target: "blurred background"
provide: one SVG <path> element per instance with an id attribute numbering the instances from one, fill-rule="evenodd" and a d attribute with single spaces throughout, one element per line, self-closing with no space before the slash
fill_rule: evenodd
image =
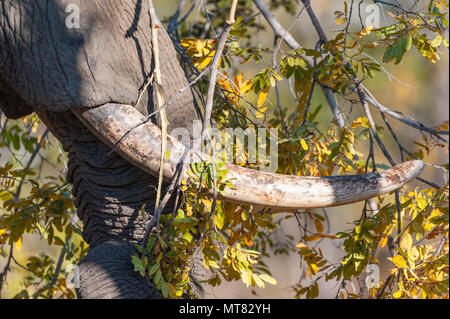
<path id="1" fill-rule="evenodd" d="M 366 81 L 366 85 L 382 104 L 411 116 L 432 127 L 438 126 L 449 119 L 449 92 L 448 49 L 439 52 L 440 60 L 434 65 L 412 49 L 399 65 L 383 64 L 386 70 L 373 79 Z M 295 294 L 291 287 L 302 279 L 306 286 L 307 280 L 303 279 L 299 255 L 293 254 L 289 256 L 281 255 L 264 258 L 264 262 L 269 265 L 273 276 L 279 283 L 275 286 L 268 285 L 265 289 L 248 289 L 242 282 L 224 283 L 219 287 L 207 289 L 207 298 L 292 298 Z M 305 11 L 297 17 L 287 13 L 282 7 L 272 11 L 283 26 L 288 29 L 299 43 L 305 48 L 314 48 L 318 38 Z M 343 9 L 345 1 L 329 0 L 312 0 L 312 5 L 329 38 L 333 38 L 341 27 L 335 24 L 334 11 Z M 329 233 L 333 234 L 349 229 L 352 221 L 360 218 L 363 204 L 355 204 L 327 210 L 330 226 Z M 42 165 L 42 177 L 51 176 L 64 168 L 64 156 L 55 139 L 50 137 L 50 145 L 43 154 L 40 161 L 36 161 L 35 165 Z M 36 236 L 26 236 L 20 251 L 16 251 L 15 256 L 18 262 L 25 262 L 28 256 L 37 252 L 44 252 L 57 259 L 58 249 L 49 249 L 47 243 Z M 273 239 L 283 243 L 293 242 L 287 236 L 294 236 L 294 245 L 298 240 L 299 233 L 297 224 L 288 220 L 281 223 L 281 228 L 275 231 Z M 390 120 L 404 146 L 414 149 L 412 142 L 420 136 L 416 130 L 392 119 Z M 13 264 L 14 271 L 8 276 L 8 284 L 6 291 L 1 297 L 8 298 L 19 292 L 25 272 Z M 339 263 L 343 254 L 339 241 L 324 239 L 318 245 L 329 260 Z M 271 49 L 273 45 L 273 33 L 261 15 L 255 17 L 265 28 L 253 35 L 252 42 L 261 43 L 262 47 Z M 253 76 L 270 62 L 271 56 L 269 53 L 260 64 L 251 63 L 243 65 L 237 64 L 227 71 L 228 74 L 242 73 Z M 154 1 L 158 15 L 162 20 L 173 15 L 179 2 L 175 0 Z M 446 178 L 441 170 L 426 167 L 423 177 L 441 185 L 446 184 Z M 286 83 L 280 82 L 282 106 L 294 110 L 296 106 Z M 320 298 L 335 298 L 339 283 L 321 283 Z M 364 115 L 361 108 L 343 104 L 342 109 L 352 120 Z M 448 154 L 435 154 L 425 158 L 429 163 L 448 164 Z M 396 144 L 388 133 L 382 138 L 393 154 L 398 155 Z M 317 89 L 311 105 L 326 104 L 321 91 Z M 187 25 L 196 19 L 196 15 L 202 15 L 203 5 L 198 5 L 187 20 Z M 381 63 L 383 51 L 374 49 L 370 53 L 373 59 Z M 357 145 L 359 151 L 366 155 L 368 150 L 368 144 L 365 140 Z M 0 165 L 4 165 L 12 155 L 2 149 Z M 321 121 L 328 122 L 332 117 L 331 112 L 322 112 Z M 356 32 L 360 30 L 359 20 L 355 18 L 352 31 Z M 383 14 L 381 24 L 390 24 L 388 14 Z M 376 154 L 378 161 L 387 164 L 379 151 Z M 195 1 L 189 0 L 182 14 L 186 12 Z M 377 112 L 373 112 L 377 123 L 383 123 Z M 378 252 L 389 258 L 387 248 Z M 363 13 L 366 5 L 373 1 L 363 1 Z M 4 265 L 4 258 L 0 258 L 0 270 Z M 387 271 L 381 274 L 382 280 L 386 275 Z M 41 133 L 43 128 L 38 128 L 37 134 Z M 350 291 L 357 288 L 347 287 Z M 400 158 L 396 156 L 395 160 L 399 162 Z"/>

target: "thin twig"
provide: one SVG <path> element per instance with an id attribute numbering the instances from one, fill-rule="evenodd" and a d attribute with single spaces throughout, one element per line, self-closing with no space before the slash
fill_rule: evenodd
<path id="1" fill-rule="evenodd" d="M 277 103 L 277 107 L 280 114 L 281 123 L 285 132 L 288 130 L 283 111 L 281 103 L 281 99 L 280 95 L 279 86 L 278 82 L 276 82 L 275 88 Z M 275 35 L 273 47 L 273 49 L 272 62 L 274 70 L 277 66 L 277 52 L 278 42 L 282 42 L 278 40 L 281 38 L 276 35 Z"/>
<path id="2" fill-rule="evenodd" d="M 163 182 L 164 170 L 163 168 L 167 150 L 167 139 L 168 135 L 167 131 L 169 122 L 168 122 L 165 109 L 162 109 L 162 107 L 165 103 L 164 98 L 162 91 L 162 77 L 160 67 L 159 51 L 158 34 L 158 30 L 160 27 L 157 22 L 158 20 L 155 13 L 152 0 L 149 0 L 149 9 L 151 18 L 152 40 L 152 46 L 155 68 L 155 72 L 154 70 L 156 81 L 155 86 L 158 108 L 160 111 L 160 121 L 162 134 L 161 141 L 161 160 L 157 194 L 155 206 L 155 213 L 158 208 L 160 202 L 162 186 Z"/>

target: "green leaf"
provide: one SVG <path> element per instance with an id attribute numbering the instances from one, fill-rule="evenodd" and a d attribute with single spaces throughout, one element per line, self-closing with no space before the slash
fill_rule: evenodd
<path id="1" fill-rule="evenodd" d="M 171 296 L 171 292 L 169 287 L 165 281 L 162 281 L 161 286 L 161 291 L 164 298 L 170 298 Z"/>
<path id="2" fill-rule="evenodd" d="M 164 281 L 163 278 L 162 273 L 160 269 L 158 269 L 154 277 L 154 283 L 157 288 L 157 289 L 161 290 L 163 281 Z"/>
<path id="3" fill-rule="evenodd" d="M 220 260 L 220 256 L 217 251 L 209 247 L 205 247 L 203 250 L 204 255 L 206 256 L 210 256 L 216 259 L 216 260 Z"/>
<path id="4" fill-rule="evenodd" d="M 141 208 L 140 213 L 141 217 L 145 217 L 145 212 L 146 204 L 144 203 Z"/>
<path id="5" fill-rule="evenodd" d="M 145 268 L 144 264 L 140 258 L 136 255 L 133 255 L 132 260 L 132 262 L 134 266 L 134 271 L 139 272 L 141 276 L 145 276 Z"/>
<path id="6" fill-rule="evenodd" d="M 152 266 L 148 272 L 149 276 L 153 276 L 160 268 L 159 264 L 156 264 Z"/>
<path id="7" fill-rule="evenodd" d="M 8 201 L 8 200 L 13 198 L 14 197 L 13 193 L 12 193 L 9 191 L 0 191 L 0 199 L 3 201 Z"/>
<path id="8" fill-rule="evenodd" d="M 385 52 L 383 59 L 384 62 L 388 63 L 395 59 L 395 64 L 396 64 L 400 63 L 402 59 L 406 52 L 408 52 L 411 48 L 413 40 L 411 35 L 408 32 L 401 37 L 396 40 Z"/>

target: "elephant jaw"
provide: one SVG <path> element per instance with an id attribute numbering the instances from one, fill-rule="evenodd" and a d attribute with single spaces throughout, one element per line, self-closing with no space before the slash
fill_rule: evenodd
<path id="1" fill-rule="evenodd" d="M 288 210 L 306 208 L 317 208 L 343 205 L 361 201 L 394 191 L 407 183 L 416 177 L 423 171 L 424 162 L 416 160 L 406 162 L 381 173 L 347 176 L 317 177 L 292 176 L 269 173 L 241 167 L 231 164 L 225 164 L 225 168 L 229 171 L 226 179 L 232 179 L 234 187 L 228 188 L 221 199 L 242 204 L 249 204 L 257 206 L 271 207 L 277 210 Z M 73 109 L 74 114 L 90 129 L 93 134 L 134 165 L 154 176 L 158 176 L 160 168 L 161 140 L 161 130 L 147 119 L 132 106 L 110 103 L 96 108 L 88 109 Z M 170 152 L 170 157 L 164 161 L 164 179 L 170 182 L 176 171 L 179 164 L 189 155 L 190 149 L 173 137 L 169 136 L 167 143 Z M 211 157 L 197 152 L 193 155 L 200 161 Z"/>

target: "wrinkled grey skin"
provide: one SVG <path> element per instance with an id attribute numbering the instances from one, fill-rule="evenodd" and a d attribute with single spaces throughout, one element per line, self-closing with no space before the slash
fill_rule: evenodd
<path id="1" fill-rule="evenodd" d="M 67 178 L 73 185 L 73 193 L 78 214 L 84 225 L 83 237 L 90 245 L 90 250 L 86 258 L 80 263 L 81 287 L 76 290 L 79 298 L 158 298 L 159 294 L 153 285 L 133 271 L 131 260 L 134 244 L 141 241 L 154 209 L 157 179 L 135 167 L 113 152 L 86 128 L 70 111 L 75 108 L 93 108 L 109 103 L 133 105 L 153 68 L 150 19 L 146 0 L 1 0 L 0 9 L 0 107 L 7 117 L 15 119 L 36 112 L 51 131 L 61 142 L 69 157 Z M 175 49 L 165 31 L 160 31 L 159 36 L 165 101 L 169 101 L 179 90 L 187 85 L 186 77 L 177 60 Z M 197 118 L 192 93 L 186 90 L 167 109 L 170 128 L 184 127 L 192 131 L 192 121 Z M 68 4 L 77 4 L 80 9 L 80 29 L 70 29 L 66 27 L 66 9 Z M 153 91 L 151 86 L 136 107 L 142 114 L 147 115 L 154 110 Z M 138 211 L 146 204 L 147 215 L 143 218 Z M 167 210 L 171 212 L 173 207 L 173 199 Z"/>

